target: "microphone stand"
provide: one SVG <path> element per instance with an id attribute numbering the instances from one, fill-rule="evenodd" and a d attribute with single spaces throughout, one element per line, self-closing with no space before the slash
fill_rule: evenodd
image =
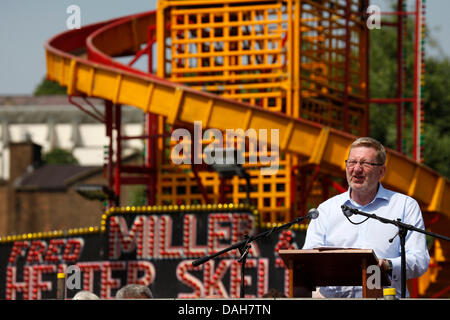
<path id="1" fill-rule="evenodd" d="M 269 237 L 272 233 L 277 232 L 281 230 L 290 228 L 292 225 L 300 223 L 306 219 L 313 219 L 317 217 L 318 213 L 317 209 L 312 209 L 306 216 L 297 218 L 292 221 L 277 227 L 271 229 L 253 236 L 245 235 L 243 240 L 233 244 L 230 246 L 220 251 L 215 253 L 198 259 L 192 262 L 192 265 L 195 267 L 200 265 L 225 253 L 235 249 L 238 249 L 241 256 L 238 260 L 239 263 L 241 263 L 241 270 L 240 297 L 243 298 L 245 297 L 245 280 L 244 282 L 246 260 L 251 247 L 250 243 L 254 241 L 264 237 Z"/>
<path id="2" fill-rule="evenodd" d="M 406 298 L 406 255 L 405 248 L 406 236 L 408 231 L 414 231 L 428 235 L 437 238 L 445 240 L 450 241 L 449 237 L 444 236 L 424 230 L 420 229 L 408 224 L 402 223 L 401 219 L 393 220 L 388 219 L 372 214 L 366 213 L 350 207 L 346 205 L 342 205 L 341 208 L 346 216 L 349 217 L 345 212 L 351 212 L 352 214 L 365 216 L 366 217 L 375 219 L 383 223 L 390 224 L 397 226 L 398 232 L 392 239 L 388 239 L 391 244 L 394 238 L 398 235 L 400 239 L 401 251 L 401 298 Z"/>

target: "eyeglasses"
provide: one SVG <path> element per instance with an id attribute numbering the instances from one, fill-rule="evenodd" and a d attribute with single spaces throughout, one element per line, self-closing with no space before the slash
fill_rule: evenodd
<path id="1" fill-rule="evenodd" d="M 368 169 L 372 168 L 374 166 L 381 166 L 384 164 L 382 163 L 376 163 L 365 161 L 349 160 L 345 160 L 345 162 L 348 168 L 352 168 L 356 166 L 357 163 L 359 163 L 361 167 Z"/>

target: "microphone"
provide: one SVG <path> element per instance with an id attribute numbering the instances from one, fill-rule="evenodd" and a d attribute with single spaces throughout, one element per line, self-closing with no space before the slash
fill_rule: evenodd
<path id="1" fill-rule="evenodd" d="M 312 219 L 316 219 L 319 215 L 319 211 L 315 208 L 311 208 L 308 212 L 306 216 L 307 218 Z"/>
<path id="2" fill-rule="evenodd" d="M 343 212 L 346 217 L 349 217 L 353 215 L 352 208 L 346 205 L 341 205 L 341 208 Z"/>
<path id="3" fill-rule="evenodd" d="M 208 261 L 209 260 L 214 258 L 231 250 L 235 249 L 239 249 L 244 246 L 260 238 L 265 237 L 269 237 L 273 232 L 291 227 L 294 223 L 300 223 L 306 219 L 316 219 L 319 215 L 319 211 L 315 208 L 311 208 L 305 216 L 295 218 L 296 219 L 281 226 L 275 227 L 271 229 L 254 236 L 247 237 L 243 240 L 234 244 L 227 248 L 223 249 L 223 250 L 204 257 L 198 259 L 192 262 L 192 266 L 196 267 Z"/>

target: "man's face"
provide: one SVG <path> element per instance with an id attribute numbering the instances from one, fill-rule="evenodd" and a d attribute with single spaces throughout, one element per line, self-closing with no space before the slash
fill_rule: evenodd
<path id="1" fill-rule="evenodd" d="M 367 164 L 361 166 L 361 162 L 372 163 L 378 163 L 376 156 L 376 149 L 365 147 L 354 147 L 350 151 L 346 168 L 346 173 L 347 181 L 352 190 L 359 192 L 370 192 L 376 189 L 379 181 L 383 178 L 385 171 L 385 166 L 375 166 Z M 359 161 L 354 166 L 348 165 L 352 161 Z"/>

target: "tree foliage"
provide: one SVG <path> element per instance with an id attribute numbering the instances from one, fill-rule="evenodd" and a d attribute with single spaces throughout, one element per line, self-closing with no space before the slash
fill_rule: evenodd
<path id="1" fill-rule="evenodd" d="M 424 108 L 425 114 L 423 142 L 423 155 L 425 164 L 445 176 L 450 178 L 450 118 L 450 60 L 446 57 L 425 57 L 425 85 L 423 89 Z M 397 29 L 385 26 L 378 30 L 376 29 L 370 31 L 371 44 L 370 55 L 370 93 L 372 98 L 392 98 L 397 97 Z M 397 115 L 397 104 L 370 104 L 370 135 L 392 149 L 396 149 L 397 131 L 396 123 Z M 403 91 L 403 97 L 413 97 L 414 49 L 414 20 L 408 19 L 406 36 L 404 40 L 404 61 L 405 81 Z M 412 156 L 413 118 L 413 103 L 404 103 L 404 110 L 403 151 L 407 156 Z M 427 34 L 428 39 L 432 38 L 432 34 Z"/>
<path id="2" fill-rule="evenodd" d="M 45 76 L 35 89 L 33 93 L 33 95 L 37 96 L 42 95 L 65 95 L 66 93 L 66 88 L 59 85 L 61 84 L 58 83 L 50 80 L 46 80 Z"/>
<path id="3" fill-rule="evenodd" d="M 56 148 L 51 150 L 43 155 L 43 160 L 45 164 L 78 164 L 78 161 L 73 154 L 69 151 L 64 149 Z"/>
<path id="4" fill-rule="evenodd" d="M 439 60 L 435 58 L 429 58 L 426 62 L 426 69 L 424 97 L 425 103 L 424 147 L 424 154 L 425 164 L 436 170 L 450 179 L 450 89 L 450 60 L 446 58 Z"/>

